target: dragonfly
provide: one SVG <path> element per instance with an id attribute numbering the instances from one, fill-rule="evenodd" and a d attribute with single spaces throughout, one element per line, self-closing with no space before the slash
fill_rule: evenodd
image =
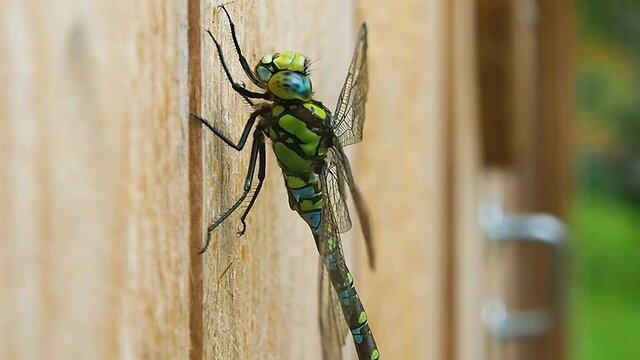
<path id="1" fill-rule="evenodd" d="M 332 113 L 323 103 L 313 98 L 312 84 L 309 72 L 310 59 L 297 52 L 279 52 L 264 55 L 252 70 L 242 51 L 231 16 L 225 6 L 221 4 L 220 9 L 226 14 L 236 54 L 245 75 L 260 91 L 250 91 L 244 83 L 235 81 L 226 62 L 220 43 L 210 31 L 206 31 L 214 43 L 225 74 L 232 87 L 253 109 L 237 142 L 229 138 L 208 120 L 196 114 L 191 114 L 226 144 L 239 152 L 243 150 L 252 133 L 249 163 L 242 193 L 234 203 L 208 226 L 205 245 L 200 252 L 205 252 L 211 240 L 211 232 L 244 204 L 240 219 L 243 227 L 237 233 L 242 236 L 246 229 L 246 219 L 259 194 L 266 175 L 266 138 L 270 139 L 275 156 L 283 175 L 290 208 L 298 213 L 311 229 L 319 255 L 319 309 L 321 341 L 324 359 L 332 360 L 341 359 L 347 333 L 351 332 L 359 360 L 378 360 L 380 356 L 364 307 L 354 285 L 353 277 L 346 264 L 340 235 L 351 229 L 352 223 L 346 202 L 347 190 L 351 196 L 360 220 L 370 266 L 374 268 L 375 258 L 369 215 L 362 196 L 356 185 L 344 147 L 361 142 L 368 89 L 367 54 L 367 28 L 364 22 L 360 28 L 354 53 L 335 109 Z M 253 186 L 257 170 L 257 185 Z"/>

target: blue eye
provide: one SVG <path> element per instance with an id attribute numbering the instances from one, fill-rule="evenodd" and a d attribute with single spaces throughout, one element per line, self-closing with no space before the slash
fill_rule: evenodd
<path id="1" fill-rule="evenodd" d="M 304 101 L 308 101 L 312 95 L 311 82 L 309 77 L 300 73 L 287 71 L 279 71 L 272 75 L 268 83 L 268 89 L 272 94 L 281 99 L 289 100 L 296 99 Z"/>
<path id="2" fill-rule="evenodd" d="M 268 69 L 262 66 L 259 66 L 257 69 L 257 73 L 260 81 L 267 83 L 272 75 L 272 74 Z"/>
<path id="3" fill-rule="evenodd" d="M 301 94 L 306 94 L 308 91 L 309 93 L 310 83 L 308 79 L 309 78 L 296 76 L 289 79 L 292 89 L 297 92 Z"/>

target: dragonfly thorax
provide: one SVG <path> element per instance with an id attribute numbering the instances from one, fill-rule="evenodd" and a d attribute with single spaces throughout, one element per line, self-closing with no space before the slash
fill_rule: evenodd
<path id="1" fill-rule="evenodd" d="M 278 98 L 285 100 L 296 100 L 307 101 L 311 99 L 312 93 L 312 86 L 310 77 L 307 71 L 309 60 L 303 55 L 291 52 L 284 52 L 271 55 L 264 55 L 256 66 L 255 71 L 260 82 L 268 91 Z"/>

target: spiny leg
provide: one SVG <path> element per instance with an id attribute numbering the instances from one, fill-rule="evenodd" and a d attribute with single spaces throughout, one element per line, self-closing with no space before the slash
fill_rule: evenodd
<path id="1" fill-rule="evenodd" d="M 206 243 L 199 253 L 201 254 L 205 252 L 210 244 L 211 236 L 211 232 L 226 219 L 240 206 L 247 196 L 251 189 L 256 166 L 258 162 L 259 149 L 262 148 L 264 143 L 264 139 L 260 129 L 256 129 L 254 132 L 254 140 L 252 141 L 251 154 L 244 185 L 243 192 L 239 199 L 210 225 L 208 225 Z M 264 168 L 264 162 L 260 162 L 260 167 Z"/>
<path id="2" fill-rule="evenodd" d="M 208 128 L 217 136 L 229 146 L 238 151 L 242 150 L 246 143 L 250 132 L 257 118 L 260 114 L 261 110 L 257 110 L 251 113 L 244 128 L 239 141 L 237 144 L 235 143 L 219 131 L 207 120 L 195 114 L 190 113 L 191 116 L 200 121 Z"/>
<path id="3" fill-rule="evenodd" d="M 257 86 L 261 86 L 260 81 L 259 81 L 249 65 L 245 57 L 242 53 L 242 51 L 238 41 L 235 29 L 235 25 L 232 20 L 229 13 L 226 8 L 224 4 L 220 5 L 220 7 L 224 11 L 229 22 L 232 37 L 235 47 L 236 53 L 238 54 L 239 60 L 244 71 L 247 77 Z"/>
<path id="4" fill-rule="evenodd" d="M 216 40 L 211 31 L 207 30 L 206 31 L 214 42 L 225 73 L 229 81 L 232 85 L 232 88 L 241 95 L 246 98 L 251 98 L 268 99 L 268 95 L 265 93 L 259 93 L 248 90 L 243 86 L 241 84 L 234 81 L 224 57 L 220 43 Z"/>
<path id="5" fill-rule="evenodd" d="M 261 140 L 262 144 L 259 151 L 259 159 L 260 165 L 258 169 L 258 183 L 254 193 L 251 197 L 249 203 L 247 207 L 244 211 L 241 217 L 242 228 L 238 232 L 239 235 L 243 235 L 246 230 L 246 224 L 245 220 L 254 204 L 261 189 L 263 184 L 263 181 L 266 175 L 266 150 L 264 140 Z M 262 134 L 259 135 L 262 137 Z"/>

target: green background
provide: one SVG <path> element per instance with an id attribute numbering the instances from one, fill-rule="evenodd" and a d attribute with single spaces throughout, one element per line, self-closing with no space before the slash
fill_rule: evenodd
<path id="1" fill-rule="evenodd" d="M 579 360 L 640 359 L 640 0 L 580 0 L 576 2 L 578 9 L 578 59 L 576 79 L 577 119 L 577 145 L 575 158 L 576 188 L 572 210 L 573 264 L 572 268 L 573 292 L 570 306 L 572 359 Z"/>

